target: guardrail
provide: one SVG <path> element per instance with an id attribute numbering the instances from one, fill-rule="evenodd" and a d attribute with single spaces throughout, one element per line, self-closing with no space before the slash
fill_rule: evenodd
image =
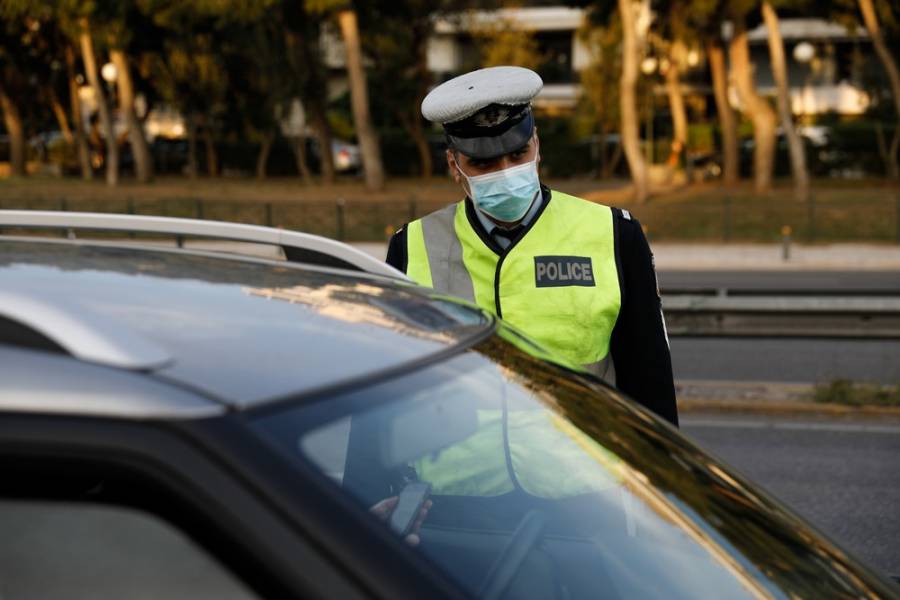
<path id="1" fill-rule="evenodd" d="M 843 294 L 839 296 L 830 291 L 828 295 L 800 295 L 798 289 L 776 295 L 730 295 L 724 292 L 713 295 L 665 293 L 662 299 L 669 335 L 689 337 L 719 336 L 725 337 L 841 338 L 900 339 L 900 296 Z"/>

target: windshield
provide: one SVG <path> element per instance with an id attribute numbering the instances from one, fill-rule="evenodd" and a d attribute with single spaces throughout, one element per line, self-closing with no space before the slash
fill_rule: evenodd
<path id="1" fill-rule="evenodd" d="M 254 428 L 304 473 L 312 466 L 371 517 L 402 538 L 470 595 L 487 598 L 632 598 L 768 598 L 840 596 L 873 597 L 882 591 L 867 572 L 764 494 L 673 431 L 671 427 L 613 391 L 552 363 L 534 358 L 520 337 L 500 322 L 496 334 L 467 351 L 406 374 L 357 387 L 348 392 L 263 408 L 250 418 Z"/>
<path id="2" fill-rule="evenodd" d="M 256 427 L 291 455 L 309 461 L 376 518 L 386 518 L 377 507 L 424 482 L 430 503 L 423 523 L 413 525 L 419 541 L 415 550 L 436 564 L 471 595 L 503 597 L 596 597 L 599 589 L 608 597 L 765 597 L 746 567 L 720 548 L 711 535 L 695 525 L 672 501 L 648 483 L 647 478 L 566 418 L 558 406 L 561 398 L 591 410 L 591 402 L 603 402 L 589 387 L 554 369 L 534 370 L 529 378 L 487 357 L 519 352 L 496 338 L 480 346 L 481 354 L 470 352 L 412 374 L 331 399 L 265 415 Z M 422 498 L 413 498 L 411 510 L 418 510 Z"/>

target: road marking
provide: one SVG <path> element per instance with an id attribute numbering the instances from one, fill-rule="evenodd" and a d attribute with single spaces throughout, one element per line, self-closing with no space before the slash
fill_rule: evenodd
<path id="1" fill-rule="evenodd" d="M 841 432 L 850 433 L 879 433 L 900 435 L 900 424 L 895 426 L 857 423 L 816 423 L 804 422 L 752 420 L 748 419 L 723 420 L 717 419 L 687 418 L 689 419 L 681 419 L 680 425 L 686 429 L 695 428 L 776 429 L 776 430 L 803 431 Z"/>

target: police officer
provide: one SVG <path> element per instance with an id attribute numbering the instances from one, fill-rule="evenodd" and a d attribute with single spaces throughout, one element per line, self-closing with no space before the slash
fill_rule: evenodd
<path id="1" fill-rule="evenodd" d="M 595 204 L 539 184 L 540 145 L 530 103 L 544 83 L 532 70 L 511 66 L 482 69 L 451 79 L 431 91 L 422 103 L 423 117 L 443 125 L 448 146 L 446 156 L 450 173 L 466 194 L 466 199 L 405 225 L 391 238 L 386 261 L 421 284 L 471 301 L 501 317 L 552 350 L 600 375 L 649 409 L 678 425 L 670 354 L 651 252 L 639 223 L 626 211 Z"/>

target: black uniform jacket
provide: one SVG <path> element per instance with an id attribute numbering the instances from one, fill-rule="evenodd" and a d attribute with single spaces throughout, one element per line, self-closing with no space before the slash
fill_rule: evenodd
<path id="1" fill-rule="evenodd" d="M 640 224 L 627 213 L 613 208 L 615 248 L 622 302 L 619 314 L 611 336 L 610 351 L 616 374 L 616 386 L 644 406 L 674 424 L 678 423 L 671 359 L 661 308 L 661 304 L 652 254 Z M 405 273 L 407 266 L 407 251 L 406 226 L 391 236 L 386 262 Z M 505 252 L 493 242 L 474 213 L 472 202 L 466 198 L 466 211 L 470 223 L 484 241 L 500 256 Z M 550 189 L 542 187 L 544 203 L 552 201 Z"/>

